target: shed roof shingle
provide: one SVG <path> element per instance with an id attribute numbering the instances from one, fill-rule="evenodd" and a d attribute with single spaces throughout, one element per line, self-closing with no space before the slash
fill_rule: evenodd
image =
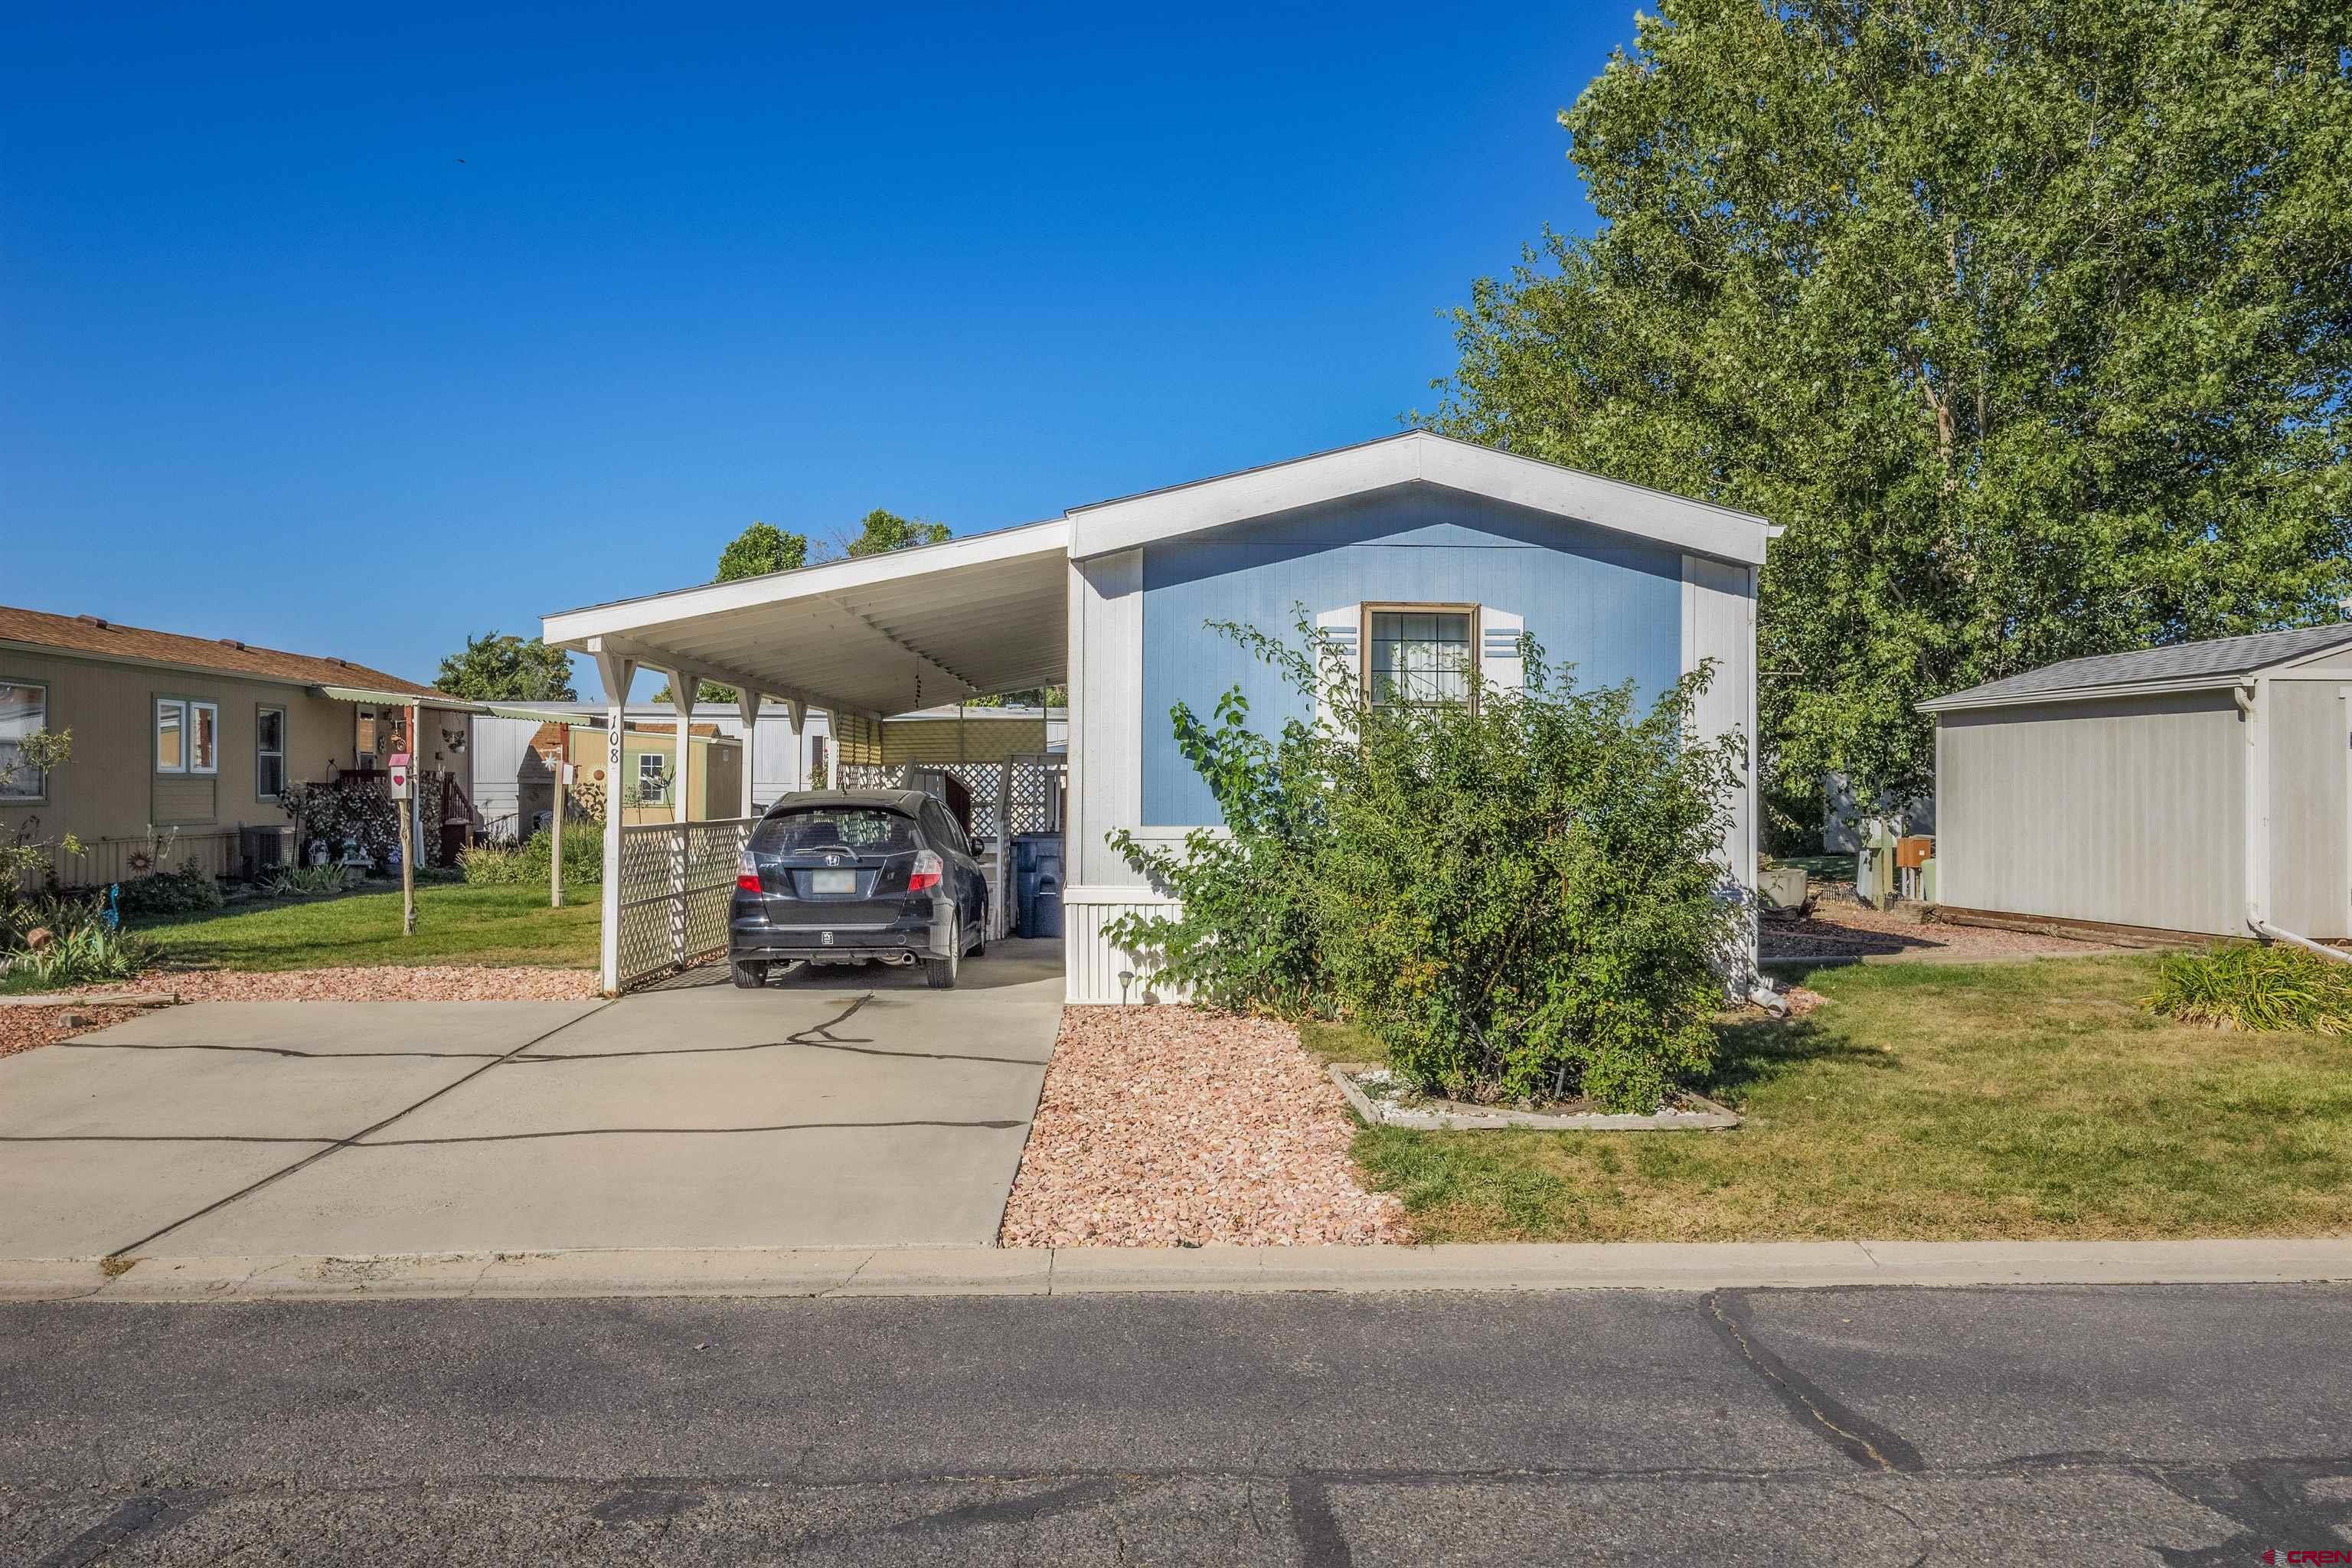
<path id="1" fill-rule="evenodd" d="M 1919 706 L 1926 712 L 2019 700 L 2043 693 L 2084 692 L 2175 680 L 2223 678 L 2249 673 L 2341 646 L 2352 646 L 2352 622 L 2257 634 L 2067 660 L 1939 697 Z"/>
<path id="2" fill-rule="evenodd" d="M 338 658 L 263 648 L 236 641 L 209 639 L 127 626 L 93 617 L 71 616 L 0 605 L 0 640 L 52 647 L 80 654 L 148 660 L 306 685 L 332 685 L 380 689 L 391 693 L 451 700 L 445 694 L 386 672 Z"/>

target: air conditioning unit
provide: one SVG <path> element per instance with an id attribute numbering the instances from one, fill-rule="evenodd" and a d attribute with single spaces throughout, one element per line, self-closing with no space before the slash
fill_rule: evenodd
<path id="1" fill-rule="evenodd" d="M 241 826 L 239 830 L 239 847 L 243 875 L 246 880 L 257 880 L 267 874 L 283 869 L 287 863 L 287 843 L 289 835 L 285 829 L 268 826 Z"/>

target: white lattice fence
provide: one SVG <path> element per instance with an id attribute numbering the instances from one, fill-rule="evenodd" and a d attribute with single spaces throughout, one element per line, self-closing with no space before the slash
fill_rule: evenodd
<path id="1" fill-rule="evenodd" d="M 728 915 L 740 857 L 757 819 L 742 819 L 623 826 L 621 834 L 619 877 L 618 979 L 624 989 L 676 971 L 727 946 Z"/>
<path id="2" fill-rule="evenodd" d="M 1012 770 L 1011 811 L 1013 833 L 1048 832 L 1055 826 L 1054 804 L 1065 770 L 1060 762 L 1044 764 L 1023 759 L 1011 763 L 950 763 L 921 765 L 921 770 L 952 774 L 964 783 L 971 796 L 971 835 L 976 839 L 992 839 L 996 835 L 996 814 L 1000 775 L 1008 767 Z M 892 789 L 919 787 L 912 779 L 915 764 L 842 764 L 841 786 L 850 789 Z"/>

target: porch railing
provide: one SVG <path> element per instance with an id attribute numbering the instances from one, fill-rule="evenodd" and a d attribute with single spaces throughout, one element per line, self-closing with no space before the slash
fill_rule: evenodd
<path id="1" fill-rule="evenodd" d="M 726 948 L 729 913 L 739 859 L 756 818 L 623 826 L 618 872 L 618 986 L 625 990 L 667 975 Z"/>
<path id="2" fill-rule="evenodd" d="M 215 878 L 233 879 L 246 875 L 239 830 L 153 836 L 144 835 L 83 838 L 79 854 L 53 847 L 49 853 L 50 866 L 58 885 L 68 888 L 102 888 L 158 872 L 177 871 L 192 858 L 203 872 Z M 27 886 L 37 885 L 43 879 L 38 872 L 25 879 Z M 280 853 L 290 857 L 290 846 Z"/>

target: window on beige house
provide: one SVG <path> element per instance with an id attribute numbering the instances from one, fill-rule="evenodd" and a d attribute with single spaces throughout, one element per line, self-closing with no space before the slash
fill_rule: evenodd
<path id="1" fill-rule="evenodd" d="M 155 707 L 155 766 L 157 773 L 213 774 L 218 772 L 219 710 L 215 702 L 167 697 L 157 700 Z"/>
<path id="2" fill-rule="evenodd" d="M 0 680 L 0 801 L 40 801 L 47 797 L 47 774 L 42 771 L 24 764 L 21 748 L 26 738 L 47 728 L 47 687 L 37 683 Z"/>

